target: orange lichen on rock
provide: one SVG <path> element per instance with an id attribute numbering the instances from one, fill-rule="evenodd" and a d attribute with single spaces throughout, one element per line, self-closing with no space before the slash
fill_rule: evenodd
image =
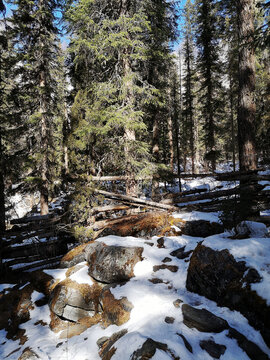
<path id="1" fill-rule="evenodd" d="M 107 327 L 112 324 L 119 326 L 127 322 L 130 318 L 130 313 L 133 307 L 132 303 L 128 301 L 126 297 L 119 299 L 115 299 L 113 295 L 109 289 L 104 289 L 101 296 L 101 301 L 103 309 L 102 318 L 103 327 Z"/>

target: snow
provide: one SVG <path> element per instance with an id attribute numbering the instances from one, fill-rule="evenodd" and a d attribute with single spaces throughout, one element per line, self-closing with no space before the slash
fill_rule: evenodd
<path id="1" fill-rule="evenodd" d="M 4 284 L 0 284 L 0 293 L 8 289 L 10 289 L 15 285 L 13 284 L 8 284 L 2 283 Z"/>
<path id="2" fill-rule="evenodd" d="M 78 267 L 80 265 L 84 265 L 83 267 L 71 275 L 70 278 L 71 280 L 76 282 L 79 284 L 84 284 L 93 285 L 93 280 L 92 282 L 91 278 L 88 273 L 88 267 L 86 262 L 84 262 L 79 264 L 78 263 Z"/>
<path id="3" fill-rule="evenodd" d="M 186 221 L 199 220 L 205 220 L 211 222 L 220 222 L 219 218 L 220 214 L 220 212 L 208 212 L 208 213 L 196 211 L 191 211 L 193 212 L 187 212 L 178 214 L 178 213 L 173 214 L 174 218 L 178 218 Z"/>
<path id="4" fill-rule="evenodd" d="M 258 223 L 250 223 L 251 238 L 240 240 L 231 240 L 229 232 L 212 236 L 205 239 L 188 236 L 178 236 L 164 237 L 165 248 L 157 248 L 158 236 L 147 241 L 155 245 L 149 246 L 145 239 L 131 237 L 107 236 L 95 240 L 110 245 L 131 247 L 138 246 L 143 248 L 142 261 L 137 263 L 134 268 L 134 277 L 126 283 L 110 289 L 117 300 L 125 296 L 133 305 L 129 321 L 121 326 L 112 325 L 104 329 L 98 324 L 84 331 L 81 335 L 66 339 L 59 339 L 60 333 L 54 333 L 49 329 L 50 317 L 49 305 L 36 306 L 35 302 L 45 296 L 35 290 L 32 295 L 33 308 L 30 308 L 30 320 L 20 325 L 21 329 L 25 330 L 27 340 L 24 345 L 20 345 L 18 340 L 8 340 L 6 330 L 0 330 L 1 341 L 0 348 L 0 359 L 17 360 L 24 349 L 28 347 L 35 351 L 41 360 L 57 359 L 62 360 L 100 360 L 97 340 L 102 337 L 109 337 L 113 334 L 127 328 L 128 333 L 117 341 L 114 345 L 117 349 L 111 360 L 128 360 L 133 352 L 140 348 L 147 338 L 151 338 L 156 341 L 167 344 L 169 349 L 183 360 L 210 360 L 211 358 L 199 345 L 201 340 L 212 340 L 219 344 L 225 345 L 227 350 L 219 359 L 226 360 L 248 360 L 249 358 L 238 345 L 236 341 L 227 337 L 227 330 L 217 334 L 213 333 L 203 333 L 184 325 L 181 307 L 177 308 L 172 303 L 179 298 L 185 303 L 198 308 L 204 308 L 228 321 L 229 325 L 255 343 L 270 357 L 270 350 L 266 345 L 259 331 L 250 326 L 246 318 L 237 311 L 233 311 L 225 307 L 218 307 L 215 302 L 197 294 L 187 291 L 186 286 L 187 271 L 189 264 L 189 258 L 181 260 L 169 255 L 173 251 L 185 246 L 185 251 L 194 250 L 199 241 L 215 250 L 228 249 L 237 261 L 245 261 L 247 266 L 257 269 L 263 280 L 250 286 L 255 291 L 270 305 L 270 239 L 261 237 L 265 232 L 265 226 Z M 221 182 L 210 177 L 205 179 L 182 180 L 183 190 L 201 189 L 213 190 L 220 186 L 224 189 L 235 187 L 238 182 Z M 220 212 L 213 212 L 205 213 L 197 211 L 172 214 L 175 218 L 187 221 L 196 220 L 204 220 L 212 222 L 219 222 Z M 93 281 L 88 274 L 88 265 L 84 262 L 77 265 L 79 269 L 71 275 L 70 279 L 80 284 L 87 284 L 92 285 Z M 66 279 L 66 269 L 47 269 L 42 271 L 60 281 Z M 161 261 L 166 257 L 170 257 L 171 261 L 166 264 L 178 266 L 178 271 L 174 273 L 165 268 L 154 272 L 152 266 L 165 264 Z M 168 360 L 172 357 L 163 351 L 157 350 L 152 360 Z M 181 337 L 176 334 L 183 334 L 194 350 L 192 354 L 187 350 Z M 0 284 L 0 293 L 10 289 L 15 284 Z M 217 169 L 220 172 L 231 170 L 231 163 Z M 167 316 L 175 318 L 174 324 L 169 324 L 164 321 Z M 61 199 L 53 203 L 51 208 L 61 208 Z M 154 284 L 148 280 L 159 278 L 162 282 Z M 178 191 L 178 185 L 167 187 L 172 191 Z M 270 210 L 265 210 L 262 215 L 270 215 Z M 43 327 L 40 320 L 48 324 Z M 267 181 L 265 190 L 270 188 Z M 20 350 L 11 354 L 16 349 Z"/>

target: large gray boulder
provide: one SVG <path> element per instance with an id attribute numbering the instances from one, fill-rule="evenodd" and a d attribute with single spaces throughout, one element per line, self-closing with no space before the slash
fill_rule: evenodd
<path id="1" fill-rule="evenodd" d="M 97 243 L 89 244 L 85 249 L 85 258 L 89 265 L 89 274 L 96 280 L 100 282 L 109 284 L 116 283 L 120 283 L 128 280 L 134 276 L 134 267 L 136 263 L 142 260 L 142 256 L 143 248 L 139 247 L 110 246 L 107 246 L 103 243 Z"/>
<path id="2" fill-rule="evenodd" d="M 69 279 L 67 279 L 57 284 L 53 290 L 50 299 L 50 308 L 54 314 L 58 316 L 67 320 L 73 321 L 77 321 L 85 317 L 91 317 L 98 313 L 99 309 L 99 296 L 102 290 L 103 289 L 96 284 L 91 286 L 87 284 L 79 284 Z"/>
<path id="3" fill-rule="evenodd" d="M 194 251 L 189 264 L 186 286 L 188 290 L 199 294 L 217 302 L 218 306 L 225 306 L 242 313 L 253 327 L 260 330 L 265 342 L 270 346 L 270 309 L 265 300 L 260 297 L 256 292 L 251 289 L 251 284 L 262 281 L 260 275 L 256 269 L 247 267 L 245 261 L 236 261 L 232 255 L 226 250 L 216 251 L 199 243 Z"/>

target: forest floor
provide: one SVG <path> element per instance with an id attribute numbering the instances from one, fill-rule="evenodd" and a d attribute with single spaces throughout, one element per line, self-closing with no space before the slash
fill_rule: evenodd
<path id="1" fill-rule="evenodd" d="M 107 359 L 119 360 L 144 359 L 138 352 L 149 338 L 157 344 L 150 359 L 157 360 L 179 359 L 184 360 L 207 360 L 215 358 L 226 360 L 241 360 L 270 358 L 270 350 L 265 343 L 260 332 L 252 327 L 247 320 L 240 312 L 221 306 L 205 297 L 187 290 L 186 285 L 187 274 L 192 253 L 199 243 L 216 251 L 227 249 L 236 261 L 245 261 L 247 267 L 256 269 L 262 279 L 250 286 L 270 307 L 270 241 L 260 225 L 252 223 L 250 237 L 239 240 L 231 239 L 233 232 L 226 232 L 205 238 L 184 235 L 163 237 L 165 246 L 160 247 L 158 235 L 148 239 L 140 237 L 122 237 L 110 235 L 95 240 L 110 246 L 141 247 L 143 260 L 138 262 L 134 268 L 134 276 L 127 282 L 110 289 L 115 299 L 127 298 L 133 305 L 129 320 L 120 326 L 112 325 L 105 328 L 99 323 L 87 329 L 79 335 L 71 337 L 61 335 L 61 331 L 57 333 L 53 332 L 49 326 L 51 319 L 49 304 L 37 305 L 44 297 L 43 292 L 33 291 L 31 297 L 30 318 L 18 327 L 24 331 L 25 341 L 8 339 L 6 329 L 0 330 L 0 359 L 17 360 L 25 349 L 31 349 L 35 355 L 20 359 L 73 360 L 98 360 L 101 356 L 99 344 L 101 338 L 111 338 L 114 334 L 124 330 L 123 334 L 113 344 L 114 350 Z M 235 329 L 262 351 L 266 357 L 260 357 L 261 353 L 250 355 L 241 347 L 236 339 L 230 337 L 228 328 L 218 332 L 202 332 L 195 328 L 186 326 L 181 308 L 184 303 L 199 309 L 205 309 L 228 322 L 229 327 Z M 219 212 L 192 212 L 173 213 L 174 218 L 186 221 L 203 219 L 212 222 L 219 222 Z M 207 178 L 185 183 L 185 190 L 203 187 L 214 188 L 219 185 L 214 179 Z M 81 262 L 81 268 L 72 279 L 81 284 L 91 284 L 87 263 Z M 54 281 L 63 281 L 67 276 L 67 269 L 44 269 L 43 272 L 53 277 Z M 16 284 L 3 283 L 0 287 L 0 296 L 6 296 Z M 189 256 L 180 259 L 170 254 L 182 247 Z M 209 350 L 204 344 L 214 344 L 219 345 Z M 236 184 L 225 182 L 221 185 L 226 188 Z M 264 213 L 270 215 L 270 206 Z"/>

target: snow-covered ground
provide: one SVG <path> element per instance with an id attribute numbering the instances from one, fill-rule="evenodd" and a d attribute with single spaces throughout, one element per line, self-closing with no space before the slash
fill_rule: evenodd
<path id="1" fill-rule="evenodd" d="M 165 238 L 165 248 L 156 247 L 158 238 L 154 237 L 149 241 L 155 245 L 149 246 L 143 238 L 109 236 L 96 240 L 111 245 L 138 246 L 143 247 L 143 261 L 137 263 L 134 270 L 135 276 L 124 285 L 119 285 L 111 290 L 115 298 L 127 297 L 133 305 L 129 321 L 121 326 L 111 325 L 105 329 L 99 324 L 92 326 L 80 335 L 64 339 L 60 338 L 61 333 L 56 334 L 49 329 L 50 311 L 48 305 L 34 306 L 30 313 L 30 320 L 19 327 L 26 330 L 27 341 L 21 346 L 18 340 L 14 341 L 6 339 L 6 331 L 1 329 L 0 359 L 17 360 L 25 348 L 30 348 L 43 360 L 99 360 L 97 340 L 103 337 L 109 337 L 113 334 L 127 328 L 127 334 L 118 340 L 114 345 L 117 349 L 111 360 L 129 360 L 134 351 L 141 347 L 147 338 L 166 344 L 182 360 L 209 360 L 213 358 L 199 346 L 200 341 L 210 339 L 226 346 L 226 351 L 219 359 L 224 360 L 249 360 L 247 354 L 240 348 L 235 340 L 227 337 L 228 330 L 218 333 L 203 333 L 188 327 L 183 323 L 183 318 L 181 307 L 175 307 L 174 302 L 179 299 L 185 303 L 200 309 L 204 308 L 227 321 L 229 325 L 255 343 L 270 357 L 270 350 L 266 345 L 259 331 L 250 326 L 246 318 L 237 311 L 232 311 L 225 307 L 218 307 L 216 303 L 206 298 L 190 292 L 186 288 L 187 271 L 189 264 L 189 258 L 181 260 L 170 255 L 171 252 L 185 245 L 185 251 L 194 250 L 198 242 L 217 250 L 228 249 L 235 259 L 245 261 L 247 265 L 255 268 L 262 277 L 262 282 L 251 285 L 256 292 L 270 304 L 270 238 L 256 237 L 256 231 L 251 238 L 237 241 L 229 239 L 230 233 L 215 235 L 205 239 L 186 236 L 174 236 Z M 224 189 L 236 186 L 236 182 L 219 182 L 212 178 L 205 178 L 191 181 L 183 181 L 183 190 L 198 188 L 214 189 L 220 186 Z M 212 222 L 219 222 L 219 213 L 205 213 L 193 211 L 188 213 L 174 214 L 175 217 L 186 221 L 203 219 Z M 92 281 L 87 272 L 87 263 L 80 263 L 84 266 L 71 276 L 74 281 L 91 285 Z M 172 272 L 167 269 L 163 269 L 153 272 L 153 266 L 163 264 L 162 260 L 167 257 L 172 260 L 167 264 L 179 267 L 177 272 Z M 67 269 L 44 270 L 56 280 L 63 280 Z M 157 350 L 152 360 L 167 360 L 172 359 L 167 352 Z M 8 292 L 15 284 L 0 284 L 0 293 Z M 189 352 L 178 333 L 182 334 L 192 346 L 193 353 Z M 34 291 L 32 295 L 32 303 L 41 298 L 43 294 Z M 173 323 L 164 322 L 166 317 L 171 317 L 175 319 Z M 161 283 L 152 283 L 149 279 L 159 278 Z M 178 186 L 171 186 L 170 191 L 178 191 Z M 48 324 L 43 326 L 40 320 Z M 267 210 L 262 214 L 270 214 Z"/>
<path id="2" fill-rule="evenodd" d="M 236 341 L 226 336 L 228 330 L 218 333 L 201 333 L 195 329 L 191 329 L 183 323 L 183 316 L 180 308 L 175 307 L 173 303 L 178 299 L 197 308 L 204 308 L 228 321 L 229 325 L 237 330 L 259 346 L 266 353 L 270 356 L 270 351 L 265 344 L 259 332 L 252 328 L 241 314 L 224 307 L 218 307 L 216 303 L 196 294 L 187 291 L 185 285 L 189 262 L 170 256 L 170 252 L 186 245 L 185 251 L 193 250 L 199 242 L 204 240 L 204 244 L 219 250 L 227 247 L 236 259 L 246 260 L 247 264 L 256 268 L 263 276 L 263 282 L 253 286 L 256 291 L 270 302 L 270 277 L 269 272 L 270 243 L 269 238 L 254 238 L 237 241 L 227 239 L 229 234 L 225 233 L 204 239 L 185 236 L 175 236 L 165 238 L 165 248 L 157 248 L 157 237 L 152 237 L 153 247 L 145 243 L 145 239 L 130 237 L 123 238 L 115 236 L 108 236 L 97 240 L 108 245 L 143 246 L 143 261 L 136 264 L 134 271 L 135 277 L 124 285 L 119 285 L 111 290 L 115 298 L 127 297 L 134 307 L 131 312 L 130 320 L 121 326 L 112 325 L 104 330 L 99 324 L 88 329 L 80 335 L 64 340 L 59 338 L 60 334 L 53 333 L 48 326 L 35 325 L 40 319 L 49 324 L 50 320 L 50 314 L 48 305 L 37 307 L 30 311 L 31 319 L 19 327 L 26 330 L 28 341 L 21 347 L 18 342 L 5 339 L 6 334 L 4 330 L 0 332 L 2 343 L 0 347 L 0 359 L 17 360 L 23 349 L 29 347 L 43 360 L 55 359 L 72 360 L 99 360 L 97 341 L 100 337 L 109 336 L 125 328 L 129 332 L 114 345 L 118 349 L 111 359 L 116 360 L 128 360 L 134 351 L 141 347 L 147 338 L 167 344 L 169 348 L 183 360 L 198 359 L 208 360 L 212 358 L 199 346 L 199 341 L 210 339 L 227 347 L 225 354 L 219 358 L 225 360 L 244 360 L 249 359 L 246 353 L 238 347 Z M 87 283 L 91 285 L 92 281 L 87 272 L 87 264 L 82 262 L 83 268 L 71 276 L 79 283 Z M 173 260 L 168 264 L 178 266 L 178 271 L 174 273 L 166 269 L 153 272 L 153 265 L 161 265 L 164 257 L 169 257 Z M 66 269 L 45 270 L 56 279 L 64 280 Z M 158 350 L 152 359 L 157 360 L 171 359 L 168 354 Z M 176 333 L 182 333 L 193 348 L 192 355 L 186 348 L 183 341 Z M 35 291 L 32 295 L 33 303 L 44 295 Z M 165 322 L 165 317 L 172 317 L 176 320 L 171 325 Z M 163 283 L 154 284 L 148 280 L 159 278 Z M 9 284 L 1 284 L 1 290 L 9 288 Z M 19 348 L 19 352 L 6 356 Z M 196 219 L 200 217 L 198 213 L 193 215 Z"/>

